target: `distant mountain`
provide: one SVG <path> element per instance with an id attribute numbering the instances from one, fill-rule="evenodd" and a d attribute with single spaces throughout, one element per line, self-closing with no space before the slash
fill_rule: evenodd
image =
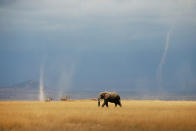
<path id="1" fill-rule="evenodd" d="M 5 86 L 1 88 L 0 89 L 0 100 L 39 100 L 40 89 L 39 88 L 39 81 L 29 80 L 27 81 L 26 81 L 11 85 L 12 86 Z M 71 99 L 80 99 L 82 98 L 87 99 L 97 97 L 97 93 L 99 92 L 94 92 L 90 90 L 91 91 L 85 90 L 76 90 L 64 91 L 60 89 L 57 87 L 50 88 L 46 86 L 44 86 L 44 95 L 47 100 L 48 97 L 52 97 L 56 100 L 58 100 L 62 97 L 67 95 L 71 97 Z"/>
<path id="2" fill-rule="evenodd" d="M 39 88 L 39 81 L 29 80 L 27 81 L 26 81 L 11 85 L 12 86 L 4 86 L 0 88 L 0 100 L 39 100 L 40 89 Z M 45 84 L 44 89 L 44 94 L 45 98 L 52 97 L 56 99 L 57 100 L 62 96 L 58 95 L 61 94 L 63 96 L 67 95 L 72 96 L 74 96 L 74 98 L 78 98 L 80 97 L 79 93 L 75 93 L 78 95 L 74 95 L 70 93 L 64 93 L 66 92 L 60 93 L 58 92 L 62 90 L 60 90 L 57 88 L 48 88 Z"/>
<path id="3" fill-rule="evenodd" d="M 19 83 L 9 86 L 4 86 L 4 88 L 0 88 L 0 100 L 38 100 L 39 88 L 39 82 L 37 81 L 31 80 L 27 80 L 29 81 L 26 81 Z"/>
<path id="4" fill-rule="evenodd" d="M 39 100 L 39 96 L 40 92 L 39 87 L 39 81 L 29 80 L 27 81 L 22 82 L 9 86 L 5 86 L 0 88 L 0 100 Z M 147 92 L 140 92 L 136 90 L 122 90 L 118 89 L 120 90 L 116 90 L 120 95 L 122 99 L 148 99 L 175 100 L 196 100 L 196 97 L 195 92 L 182 91 L 180 92 L 173 91 L 167 92 L 155 92 L 151 93 Z M 98 93 L 99 93 L 99 89 L 87 88 L 85 89 L 73 88 L 69 90 L 65 91 L 62 90 L 58 87 L 49 88 L 46 86 L 44 86 L 44 94 L 45 98 L 51 97 L 55 99 L 55 100 L 59 100 L 62 97 L 67 95 L 71 97 L 71 99 L 83 99 L 81 98 L 88 99 L 97 97 Z"/>

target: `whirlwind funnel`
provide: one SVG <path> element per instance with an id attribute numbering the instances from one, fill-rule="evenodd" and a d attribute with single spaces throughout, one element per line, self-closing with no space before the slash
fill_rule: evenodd
<path id="1" fill-rule="evenodd" d="M 44 75 L 43 72 L 43 68 L 40 68 L 40 81 L 39 90 L 40 88 L 39 93 L 39 99 L 40 101 L 44 101 L 44 88 L 43 75 Z"/>
<path id="2" fill-rule="evenodd" d="M 162 77 L 162 73 L 163 65 L 165 62 L 167 55 L 169 44 L 170 37 L 171 33 L 171 30 L 167 32 L 166 41 L 164 51 L 160 62 L 158 68 L 157 74 L 158 84 L 159 88 L 161 88 L 163 83 Z"/>

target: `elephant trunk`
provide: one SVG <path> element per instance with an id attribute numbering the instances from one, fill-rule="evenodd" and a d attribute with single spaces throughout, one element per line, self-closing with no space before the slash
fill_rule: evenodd
<path id="1" fill-rule="evenodd" d="M 98 108 L 100 105 L 100 98 L 98 98 Z"/>

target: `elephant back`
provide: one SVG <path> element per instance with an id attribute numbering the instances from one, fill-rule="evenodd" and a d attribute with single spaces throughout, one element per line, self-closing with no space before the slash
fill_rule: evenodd
<path id="1" fill-rule="evenodd" d="M 120 101 L 120 97 L 119 94 L 115 92 L 111 92 L 110 94 L 111 96 L 110 97 L 114 99 L 119 99 Z"/>

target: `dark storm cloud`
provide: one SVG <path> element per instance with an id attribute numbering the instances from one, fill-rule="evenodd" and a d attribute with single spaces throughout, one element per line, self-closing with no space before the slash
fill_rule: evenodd
<path id="1" fill-rule="evenodd" d="M 18 1 L 16 0 L 0 0 L 0 7 L 7 6 L 9 6 L 16 3 Z"/>
<path id="2" fill-rule="evenodd" d="M 0 1 L 0 56 L 1 60 L 0 77 L 0 83 L 14 83 L 28 79 L 39 79 L 39 73 L 40 65 L 45 64 L 45 78 L 49 86 L 61 88 L 67 85 L 67 89 L 96 89 L 105 88 L 117 90 L 135 90 L 145 92 L 149 92 L 156 88 L 156 72 L 163 54 L 167 33 L 174 25 L 172 34 L 170 38 L 170 45 L 167 52 L 167 57 L 163 66 L 163 77 L 164 87 L 168 89 L 179 86 L 182 81 L 188 81 L 188 86 L 192 89 L 195 85 L 196 73 L 194 56 L 195 42 L 196 14 L 195 16 L 196 6 L 196 2 L 191 0 L 176 0 L 172 1 L 168 0 L 164 1 L 150 0 L 151 1 L 141 0 L 125 0 L 121 1 L 89 0 L 80 1 L 76 0 L 61 0 L 57 1 L 49 0 L 41 0 L 39 1 L 27 0 L 9 1 Z M 180 73 L 183 77 L 177 77 L 180 70 L 185 70 Z M 189 82 L 186 78 L 187 76 L 191 77 Z M 175 84 L 172 80 L 176 80 Z"/>

